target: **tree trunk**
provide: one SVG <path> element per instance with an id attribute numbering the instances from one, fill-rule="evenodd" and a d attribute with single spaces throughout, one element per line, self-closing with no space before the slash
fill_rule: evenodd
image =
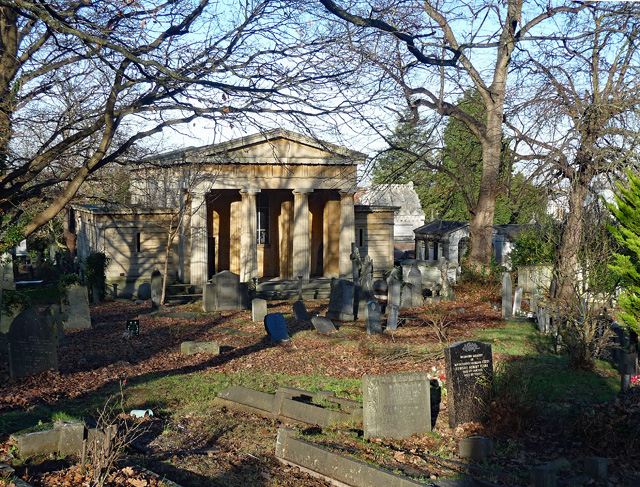
<path id="1" fill-rule="evenodd" d="M 18 41 L 17 16 L 15 10 L 7 7 L 0 7 L 0 174 L 6 169 L 6 159 L 12 134 L 12 119 L 15 106 L 15 94 L 13 88 L 14 79 L 19 62 L 17 58 Z"/>
<path id="2" fill-rule="evenodd" d="M 503 105 L 501 96 L 495 96 L 496 102 L 487 105 L 487 129 L 484 140 L 482 140 L 483 156 L 483 168 L 477 202 L 470 223 L 470 234 L 471 238 L 470 245 L 469 264 L 472 269 L 479 271 L 484 265 L 485 269 L 490 265 L 493 252 L 492 238 L 496 199 L 498 194 L 502 139 L 502 121 Z"/>
<path id="3" fill-rule="evenodd" d="M 569 197 L 569 210 L 562 234 L 557 262 L 556 275 L 558 280 L 557 297 L 563 300 L 571 301 L 577 297 L 575 286 L 579 269 L 578 255 L 583 233 L 583 227 L 585 215 L 585 201 L 589 191 L 588 183 L 583 175 L 574 180 Z"/>

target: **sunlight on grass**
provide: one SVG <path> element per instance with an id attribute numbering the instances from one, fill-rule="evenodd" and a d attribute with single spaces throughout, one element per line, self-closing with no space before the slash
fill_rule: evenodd
<path id="1" fill-rule="evenodd" d="M 528 322 L 524 322 L 508 321 L 503 328 L 495 328 L 475 331 L 471 338 L 482 342 L 491 344 L 494 352 L 510 355 L 529 355 L 537 353 L 543 350 L 552 350 L 552 338 L 549 336 L 540 335 L 534 323 Z"/>

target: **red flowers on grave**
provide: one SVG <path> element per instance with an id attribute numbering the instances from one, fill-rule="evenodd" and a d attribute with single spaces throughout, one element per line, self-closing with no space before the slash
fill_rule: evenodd
<path id="1" fill-rule="evenodd" d="M 640 375 L 635 375 L 637 376 L 632 376 L 630 380 L 632 386 L 633 385 L 640 385 Z"/>

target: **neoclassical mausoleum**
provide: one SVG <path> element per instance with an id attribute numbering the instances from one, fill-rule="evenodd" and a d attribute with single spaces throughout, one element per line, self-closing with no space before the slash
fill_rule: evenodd
<path id="1" fill-rule="evenodd" d="M 356 244 L 362 255 L 368 254 L 373 258 L 376 273 L 380 273 L 393 265 L 393 228 L 394 206 L 354 205 L 358 165 L 365 161 L 367 155 L 281 129 L 205 147 L 184 149 L 154 157 L 131 171 L 131 204 L 126 206 L 101 206 L 77 205 L 73 206 L 78 255 L 81 259 L 95 251 L 104 251 L 110 259 L 107 271 L 108 282 L 119 283 L 119 290 L 132 294 L 141 281 L 148 281 L 151 271 L 163 269 L 169 235 L 173 235 L 168 266 L 172 279 L 200 286 L 221 270 L 229 270 L 240 275 L 240 281 L 250 282 L 254 279 L 284 279 L 352 276 L 351 243 Z"/>

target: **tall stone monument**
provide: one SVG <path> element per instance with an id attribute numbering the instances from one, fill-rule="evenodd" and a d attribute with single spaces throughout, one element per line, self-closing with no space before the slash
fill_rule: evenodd
<path id="1" fill-rule="evenodd" d="M 513 295 L 511 275 L 506 271 L 503 275 L 502 284 L 502 318 L 505 319 L 511 318 L 512 314 L 512 297 Z"/>

